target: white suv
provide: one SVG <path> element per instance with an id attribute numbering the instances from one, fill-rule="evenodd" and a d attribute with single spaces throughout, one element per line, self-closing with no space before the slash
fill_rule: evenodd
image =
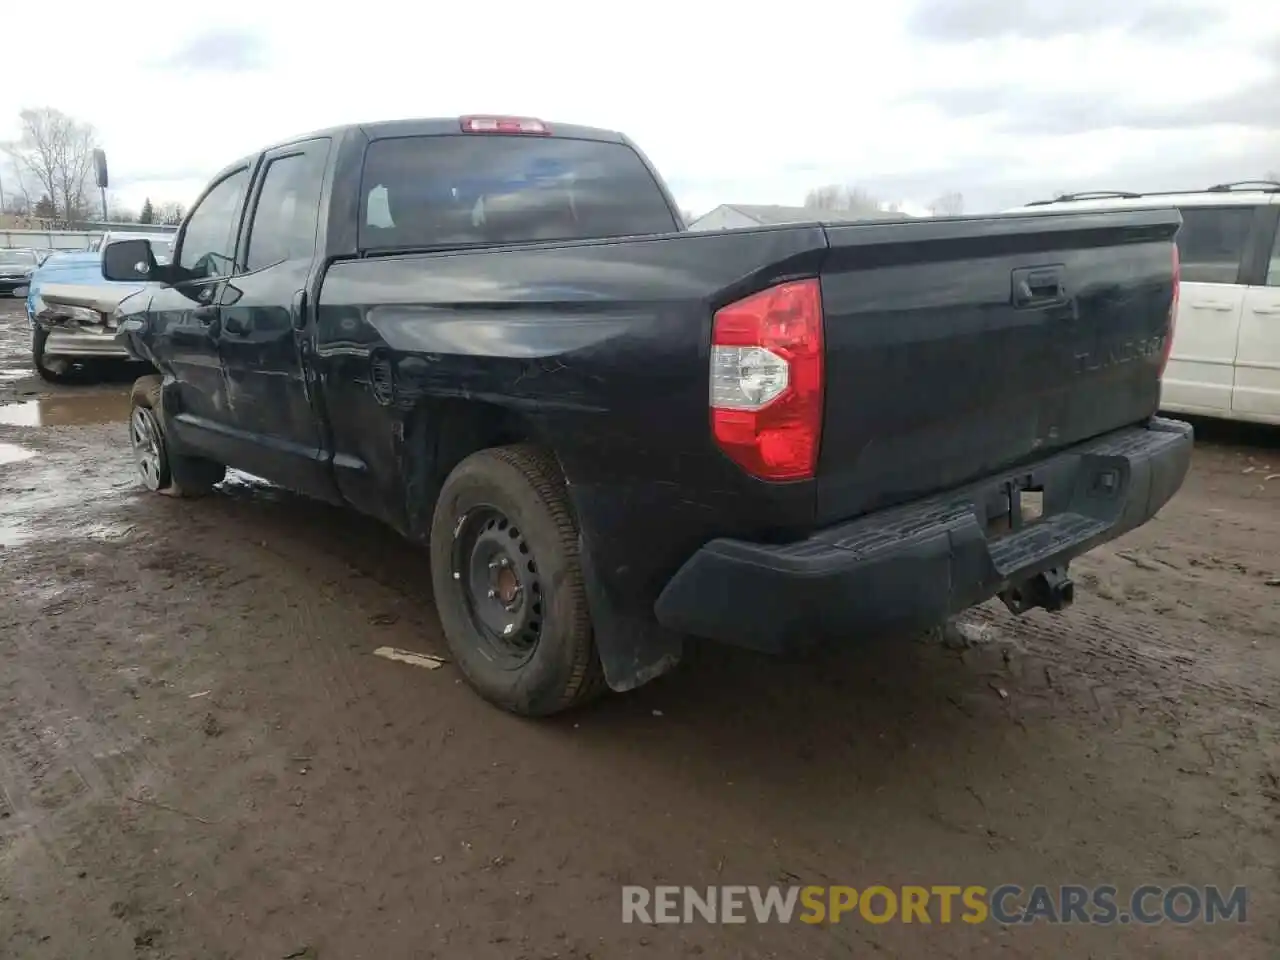
<path id="1" fill-rule="evenodd" d="M 1247 181 L 1214 186 L 1198 192 L 1147 194 L 1112 192 L 1075 194 L 1029 204 L 1016 212 L 1157 208 L 1178 207 L 1184 222 L 1177 236 L 1181 265 L 1181 293 L 1171 357 L 1163 379 L 1161 409 L 1173 412 L 1280 425 L 1280 230 L 1280 182 Z"/>

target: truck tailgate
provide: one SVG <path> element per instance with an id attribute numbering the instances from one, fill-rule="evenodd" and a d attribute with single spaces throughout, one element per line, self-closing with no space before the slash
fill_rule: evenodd
<path id="1" fill-rule="evenodd" d="M 975 218 L 894 224 L 828 226 L 831 248 L 821 276 L 825 329 L 825 413 L 817 480 L 817 522 L 827 523 L 941 490 L 1145 419 L 1156 412 L 1173 292 L 1173 238 L 1182 220 L 1175 209 Z"/>

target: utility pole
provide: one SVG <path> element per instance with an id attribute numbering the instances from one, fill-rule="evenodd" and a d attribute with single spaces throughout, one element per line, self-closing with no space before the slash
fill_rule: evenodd
<path id="1" fill-rule="evenodd" d="M 104 222 L 108 220 L 106 190 L 109 184 L 107 164 L 105 152 L 101 149 L 95 148 L 93 152 L 96 185 L 101 189 L 102 215 Z"/>

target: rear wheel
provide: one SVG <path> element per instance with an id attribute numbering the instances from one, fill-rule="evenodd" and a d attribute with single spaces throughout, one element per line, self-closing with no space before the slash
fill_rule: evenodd
<path id="1" fill-rule="evenodd" d="M 161 403 L 161 379 L 158 375 L 139 378 L 133 386 L 131 396 L 130 436 L 134 459 L 140 478 L 147 489 L 177 497 L 191 498 L 207 495 L 225 476 L 225 466 L 202 458 L 176 455 L 171 452 L 165 434 Z"/>
<path id="2" fill-rule="evenodd" d="M 430 541 L 434 594 L 450 650 L 468 682 L 485 698 L 511 712 L 531 716 L 546 716 L 576 706 L 602 693 L 605 687 L 593 636 L 578 552 L 578 535 L 562 477 L 553 459 L 532 446 L 520 445 L 483 450 L 463 460 L 447 478 L 435 508 Z"/>

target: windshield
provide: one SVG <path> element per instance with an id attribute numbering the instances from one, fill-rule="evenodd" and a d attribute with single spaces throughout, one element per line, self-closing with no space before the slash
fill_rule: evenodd
<path id="1" fill-rule="evenodd" d="M 0 250 L 0 265 L 7 266 L 33 266 L 37 263 L 34 253 L 24 250 L 19 251 L 9 250 Z"/>
<path id="2" fill-rule="evenodd" d="M 420 248 L 653 234 L 678 230 L 674 215 L 657 181 L 632 148 L 620 143 L 550 137 L 465 135 L 399 138 L 374 141 L 366 151 L 360 222 L 360 246 L 364 249 Z"/>

